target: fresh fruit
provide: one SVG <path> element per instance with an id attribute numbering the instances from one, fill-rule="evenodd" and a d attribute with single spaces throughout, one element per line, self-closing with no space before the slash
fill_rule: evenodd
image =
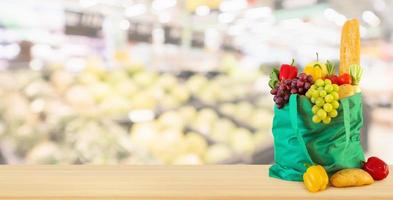
<path id="1" fill-rule="evenodd" d="M 338 113 L 337 112 L 339 105 L 338 101 L 339 97 L 338 93 L 334 90 L 340 89 L 336 84 L 332 84 L 331 80 L 326 80 L 318 79 L 310 88 L 307 92 L 308 93 L 307 97 L 309 97 L 314 105 L 312 108 L 313 116 L 312 121 L 315 123 L 319 123 L 321 122 L 325 124 L 329 124 L 332 118 L 336 117 Z"/>
<path id="2" fill-rule="evenodd" d="M 326 95 L 324 98 L 325 102 L 329 103 L 333 101 L 334 99 L 332 95 L 330 94 Z"/>
<path id="3" fill-rule="evenodd" d="M 329 124 L 331 122 L 331 118 L 328 116 L 324 118 L 322 122 L 325 124 Z"/>
<path id="4" fill-rule="evenodd" d="M 341 74 L 338 78 L 338 85 L 349 84 L 353 83 L 352 82 L 352 79 L 350 75 L 348 73 L 345 73 Z"/>
<path id="5" fill-rule="evenodd" d="M 350 66 L 353 64 L 359 64 L 360 62 L 360 39 L 359 24 L 358 20 L 354 19 L 346 21 L 342 29 L 341 40 L 340 53 L 340 57 L 339 74 L 349 73 L 350 71 Z"/>
<path id="6" fill-rule="evenodd" d="M 306 74 L 302 73 L 296 77 L 291 80 L 287 79 L 283 80 L 280 81 L 276 87 L 269 92 L 275 97 L 273 99 L 279 109 L 281 108 L 288 103 L 290 95 L 293 94 L 305 95 L 308 90 L 310 89 L 312 82 L 313 81 L 311 76 L 307 76 Z M 308 96 L 312 97 L 311 93 L 308 93 Z"/>
<path id="7" fill-rule="evenodd" d="M 365 171 L 361 169 L 353 168 L 351 169 L 344 169 L 339 171 L 332 175 L 330 179 L 330 183 L 335 187 L 343 187 L 360 186 L 372 184 L 374 181 L 372 177 Z"/>
<path id="8" fill-rule="evenodd" d="M 355 93 L 356 88 L 349 84 L 343 84 L 345 85 L 340 85 L 339 88 L 339 93 L 338 91 L 339 97 L 340 99 L 348 97 L 354 95 Z"/>
<path id="9" fill-rule="evenodd" d="M 328 112 L 329 117 L 333 118 L 337 116 L 338 114 L 337 110 L 330 110 L 332 111 Z"/>
<path id="10" fill-rule="evenodd" d="M 315 106 L 316 105 L 320 107 L 322 107 L 323 106 L 325 102 L 323 98 L 322 97 L 318 97 L 315 102 Z"/>
<path id="11" fill-rule="evenodd" d="M 288 103 L 290 95 L 290 86 L 291 80 L 284 80 L 280 82 L 279 83 L 276 87 L 269 92 L 275 97 L 273 99 L 279 109 L 281 109 L 285 105 Z"/>
<path id="12" fill-rule="evenodd" d="M 324 88 L 327 93 L 331 93 L 333 90 L 333 85 L 332 87 L 331 82 L 331 81 L 327 79 L 327 80 L 325 80 L 325 85 L 326 83 L 326 81 L 329 81 L 330 83 L 325 86 L 325 88 Z"/>
<path id="13" fill-rule="evenodd" d="M 339 99 L 339 94 L 336 92 L 334 91 L 329 94 L 333 96 L 333 99 Z"/>
<path id="14" fill-rule="evenodd" d="M 292 63 L 290 65 L 288 64 L 282 64 L 280 68 L 279 76 L 279 80 L 290 80 L 296 77 L 298 72 L 297 68 L 298 67 L 294 66 L 293 67 L 294 59 L 292 59 Z"/>
<path id="15" fill-rule="evenodd" d="M 339 107 L 339 102 L 336 100 L 331 103 L 334 109 L 338 109 Z M 337 99 L 339 98 L 334 98 Z"/>
<path id="16" fill-rule="evenodd" d="M 338 84 L 339 82 L 338 76 L 336 75 L 329 75 L 325 77 L 327 78 L 325 79 L 329 79 L 333 84 Z"/>
<path id="17" fill-rule="evenodd" d="M 327 95 L 327 91 L 323 90 L 321 91 L 319 91 L 319 96 L 321 97 L 325 97 Z"/>
<path id="18" fill-rule="evenodd" d="M 303 175 L 303 177 L 304 183 L 309 192 L 316 192 L 320 191 L 325 190 L 328 184 L 329 180 L 328 176 L 325 169 L 320 165 L 315 165 L 307 168 L 306 172 Z"/>
<path id="19" fill-rule="evenodd" d="M 315 104 L 312 108 L 312 111 L 315 115 L 319 109 L 320 109 L 320 107 L 316 105 Z"/>
<path id="20" fill-rule="evenodd" d="M 333 91 L 338 92 L 339 90 L 339 86 L 337 84 L 333 84 Z"/>
<path id="21" fill-rule="evenodd" d="M 312 121 L 315 123 L 320 123 L 321 122 L 321 118 L 319 116 L 315 115 L 312 117 Z"/>
<path id="22" fill-rule="evenodd" d="M 323 120 L 324 119 L 327 117 L 327 112 L 325 110 L 321 109 L 319 111 L 318 109 L 317 115 L 319 118 Z"/>
<path id="23" fill-rule="evenodd" d="M 363 170 L 364 170 L 370 174 L 373 178 L 375 180 L 381 180 L 387 177 L 389 173 L 389 168 L 387 164 L 383 161 L 380 159 L 376 157 L 371 157 L 367 159 L 367 163 L 366 161 L 363 166 Z"/>
<path id="24" fill-rule="evenodd" d="M 320 79 L 317 79 L 315 83 L 316 86 L 319 87 L 323 87 L 325 84 L 324 80 Z"/>
<path id="25" fill-rule="evenodd" d="M 327 103 L 323 105 L 323 109 L 327 112 L 331 112 L 333 110 L 333 106 L 329 103 Z"/>

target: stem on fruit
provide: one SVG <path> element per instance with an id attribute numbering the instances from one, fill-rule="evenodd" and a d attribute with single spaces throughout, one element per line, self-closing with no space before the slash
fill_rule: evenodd
<path id="1" fill-rule="evenodd" d="M 291 66 L 293 66 L 295 60 L 292 58 Z"/>
<path id="2" fill-rule="evenodd" d="M 319 60 L 319 55 L 317 51 L 316 53 L 317 59 L 317 63 Z"/>

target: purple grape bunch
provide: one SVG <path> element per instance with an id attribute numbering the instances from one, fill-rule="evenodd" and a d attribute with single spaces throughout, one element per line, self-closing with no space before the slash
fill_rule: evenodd
<path id="1" fill-rule="evenodd" d="M 283 108 L 289 101 L 289 98 L 291 94 L 295 94 L 304 95 L 308 90 L 311 86 L 313 82 L 313 79 L 311 75 L 308 75 L 304 73 L 300 73 L 298 76 L 291 80 L 281 80 L 274 89 L 273 88 L 270 92 L 274 97 L 273 99 L 279 109 Z"/>

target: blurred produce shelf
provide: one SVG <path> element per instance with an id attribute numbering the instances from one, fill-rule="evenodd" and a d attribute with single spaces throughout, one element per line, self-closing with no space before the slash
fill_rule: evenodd
<path id="1" fill-rule="evenodd" d="M 262 152 L 270 151 L 272 144 L 271 133 L 272 101 L 260 91 L 256 81 L 263 75 L 253 72 L 245 77 L 234 76 L 220 72 L 186 72 L 174 73 L 149 71 L 144 66 L 132 66 L 108 70 L 95 66 L 89 66 L 77 73 L 64 70 L 60 67 L 48 67 L 41 71 L 24 70 L 4 71 L 0 76 L 1 89 L 0 98 L 0 128 L 2 163 L 26 163 L 49 164 L 55 163 L 130 164 L 193 164 L 216 163 L 255 163 L 253 158 Z M 262 163 L 268 163 L 273 159 L 271 155 Z"/>

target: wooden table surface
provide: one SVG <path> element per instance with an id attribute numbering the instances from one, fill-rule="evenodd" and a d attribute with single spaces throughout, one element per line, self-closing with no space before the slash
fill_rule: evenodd
<path id="1" fill-rule="evenodd" d="M 39 166 L 31 165 L 9 166 L 0 166 L 0 199 L 89 199 L 144 199 L 184 199 L 189 200 L 198 199 L 220 199 L 224 200 L 237 199 L 349 199 L 357 200 L 364 199 L 393 199 L 393 180 L 392 175 L 386 179 L 365 187 L 347 188 L 342 189 L 330 187 L 325 191 L 317 193 L 310 193 L 304 188 L 303 183 L 282 181 L 268 177 L 268 166 L 254 165 L 224 165 L 190 166 L 100 166 L 83 165 L 75 166 Z"/>

